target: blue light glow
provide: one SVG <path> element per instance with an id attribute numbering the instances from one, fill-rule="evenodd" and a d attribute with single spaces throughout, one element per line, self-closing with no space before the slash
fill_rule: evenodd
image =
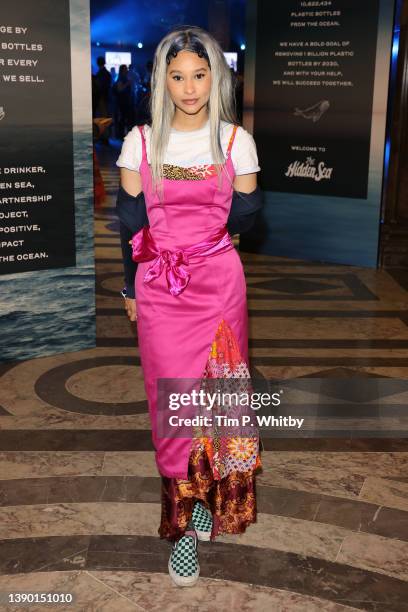
<path id="1" fill-rule="evenodd" d="M 397 13 L 396 25 L 393 33 L 390 78 L 390 86 L 391 96 L 389 102 L 391 107 L 393 98 L 396 79 L 398 57 L 400 42 L 400 32 L 399 17 L 400 13 Z M 391 151 L 390 132 L 390 128 L 387 131 L 384 154 L 384 179 L 387 180 L 389 171 L 390 155 Z M 402 7 L 399 3 L 399 9 Z"/>
<path id="2" fill-rule="evenodd" d="M 386 142 L 385 149 L 385 156 L 384 158 L 386 167 L 388 168 L 389 161 L 390 157 L 390 142 L 389 138 Z"/>
<path id="3" fill-rule="evenodd" d="M 143 48 L 143 44 L 142 42 L 138 42 L 137 45 L 137 46 L 139 49 Z"/>
<path id="4" fill-rule="evenodd" d="M 171 0 L 167 2 L 160 0 L 90 0 L 91 14 L 91 35 L 93 46 L 99 40 L 102 46 L 116 46 L 119 39 L 124 47 L 138 48 L 137 43 L 142 41 L 143 51 L 147 53 L 155 47 L 162 37 L 174 26 L 182 24 L 192 24 L 209 29 L 209 3 L 190 0 Z M 245 8 L 248 0 L 222 0 L 228 8 L 230 23 L 230 41 L 226 42 L 226 48 L 233 48 L 238 43 L 238 48 L 245 43 Z"/>
<path id="5" fill-rule="evenodd" d="M 140 10 L 138 10 L 138 4 L 131 0 L 123 0 L 119 2 L 112 2 L 110 7 L 92 20 L 92 36 L 93 40 L 101 40 L 110 42 L 125 41 L 138 40 L 139 36 L 141 37 L 146 19 L 141 20 Z"/>
<path id="6" fill-rule="evenodd" d="M 246 46 L 243 42 L 240 46 L 240 48 L 243 52 L 246 48 Z"/>
<path id="7" fill-rule="evenodd" d="M 396 31 L 394 34 L 392 50 L 392 53 L 393 59 L 397 57 L 398 56 L 399 46 L 399 39 L 400 35 L 399 31 Z"/>

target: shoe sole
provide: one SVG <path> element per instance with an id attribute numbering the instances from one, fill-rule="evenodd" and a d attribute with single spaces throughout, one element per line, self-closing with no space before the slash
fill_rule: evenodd
<path id="1" fill-rule="evenodd" d="M 169 574 L 174 583 L 178 586 L 183 587 L 189 587 L 193 586 L 197 583 L 200 573 L 200 567 L 198 564 L 197 574 L 195 575 L 186 577 L 178 576 L 171 566 L 170 559 L 168 563 L 168 568 Z"/>
<path id="2" fill-rule="evenodd" d="M 200 531 L 196 529 L 195 529 L 198 541 L 210 541 L 211 539 L 211 531 Z"/>

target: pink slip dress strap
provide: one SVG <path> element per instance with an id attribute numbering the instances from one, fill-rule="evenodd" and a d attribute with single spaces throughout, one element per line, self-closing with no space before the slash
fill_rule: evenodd
<path id="1" fill-rule="evenodd" d="M 231 157 L 230 156 L 231 151 L 235 138 L 236 133 L 238 126 L 234 124 L 231 136 L 229 142 L 227 150 L 227 158 Z"/>

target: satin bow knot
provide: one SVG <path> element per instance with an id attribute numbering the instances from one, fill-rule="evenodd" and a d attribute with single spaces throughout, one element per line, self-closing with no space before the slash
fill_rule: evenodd
<path id="1" fill-rule="evenodd" d="M 171 294 L 175 296 L 179 295 L 186 287 L 190 279 L 190 275 L 181 265 L 188 265 L 188 259 L 185 253 L 181 250 L 173 252 L 168 250 L 162 250 L 157 256 L 151 265 L 147 270 L 144 276 L 144 282 L 150 282 L 161 275 L 164 267 L 166 268 L 166 275 L 168 287 Z"/>
<path id="2" fill-rule="evenodd" d="M 172 251 L 166 250 L 161 251 L 161 252 L 165 262 L 172 266 L 177 266 L 183 264 L 188 265 L 188 258 L 186 254 L 183 250 Z"/>
<path id="3" fill-rule="evenodd" d="M 172 251 L 165 249 L 162 250 L 157 247 L 152 237 L 148 227 L 145 227 L 132 237 L 132 260 L 139 262 L 153 261 L 145 273 L 143 280 L 145 283 L 149 283 L 160 276 L 165 268 L 168 288 L 171 295 L 177 296 L 186 288 L 191 276 L 183 266 L 189 265 L 189 259 L 196 257 L 211 256 L 232 249 L 233 245 L 229 235 L 224 227 L 214 236 L 212 240 L 206 240 L 183 250 L 179 249 Z"/>

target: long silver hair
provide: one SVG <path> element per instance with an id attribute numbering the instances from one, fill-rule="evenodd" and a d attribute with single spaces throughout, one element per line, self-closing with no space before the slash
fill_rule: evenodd
<path id="1" fill-rule="evenodd" d="M 155 52 L 152 74 L 150 107 L 152 123 L 151 127 L 150 148 L 151 171 L 153 182 L 157 189 L 162 182 L 163 174 L 162 168 L 164 155 L 169 141 L 171 126 L 175 110 L 175 106 L 169 94 L 166 83 L 167 69 L 172 58 L 177 56 L 179 52 L 185 50 L 193 52 L 206 59 L 211 71 L 211 87 L 208 105 L 210 128 L 210 143 L 213 160 L 219 174 L 225 160 L 222 149 L 220 135 L 220 122 L 236 123 L 235 98 L 231 72 L 219 43 L 207 32 L 199 27 L 191 26 L 182 26 L 170 32 L 161 40 Z"/>

